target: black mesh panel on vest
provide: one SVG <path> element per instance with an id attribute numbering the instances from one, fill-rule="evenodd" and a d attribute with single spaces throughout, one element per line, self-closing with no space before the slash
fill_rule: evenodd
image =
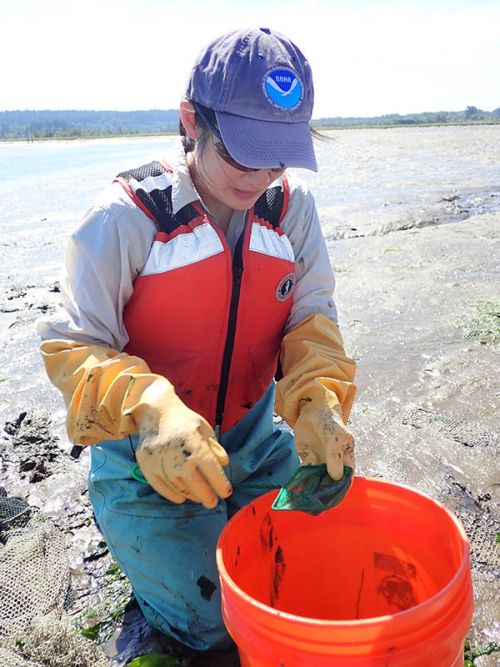
<path id="1" fill-rule="evenodd" d="M 162 189 L 158 188 L 148 192 L 141 187 L 141 182 L 148 178 L 160 176 L 168 171 L 157 160 L 132 170 L 121 172 L 118 176 L 129 182 L 134 179 L 139 184 L 133 188 L 137 197 L 151 213 L 157 222 L 160 230 L 169 233 L 179 225 L 174 218 L 172 210 L 171 185 Z"/>
<path id="2" fill-rule="evenodd" d="M 148 178 L 157 177 L 168 172 L 158 160 L 137 168 L 122 172 L 117 176 L 130 183 L 131 179 L 135 181 L 133 189 L 136 196 L 149 211 L 156 221 L 160 230 L 168 234 L 178 227 L 187 224 L 198 215 L 192 204 L 186 204 L 175 216 L 173 212 L 171 192 L 172 185 L 162 189 L 158 188 L 148 192 L 141 186 L 141 182 Z M 274 227 L 278 226 L 282 211 L 284 199 L 284 194 L 282 186 L 275 186 L 266 190 L 256 202 L 254 209 L 257 216 L 267 221 Z"/>
<path id="3" fill-rule="evenodd" d="M 188 224 L 190 222 L 195 218 L 199 216 L 199 214 L 196 210 L 192 204 L 188 204 L 178 211 L 175 217 L 176 222 L 175 227 Z"/>
<path id="4" fill-rule="evenodd" d="M 271 223 L 272 227 L 278 227 L 280 218 L 282 212 L 284 195 L 282 186 L 275 186 L 266 190 L 257 201 L 255 204 L 255 214 L 259 217 L 264 219 Z"/>

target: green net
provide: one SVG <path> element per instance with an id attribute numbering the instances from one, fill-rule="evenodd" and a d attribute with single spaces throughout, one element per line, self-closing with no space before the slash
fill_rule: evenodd
<path id="1" fill-rule="evenodd" d="M 64 535 L 47 519 L 30 507 L 24 499 L 10 498 L 3 491 L 0 495 L 0 667 L 107 667 L 109 662 L 99 649 L 76 631 L 65 612 L 65 607 L 70 581 L 70 573 Z"/>
<path id="2" fill-rule="evenodd" d="M 292 478 L 279 492 L 272 506 L 273 510 L 292 510 L 306 512 L 313 515 L 317 515 L 338 505 L 344 498 L 351 485 L 353 476 L 353 469 L 344 465 L 344 473 L 342 478 L 337 481 L 332 479 L 328 474 L 326 464 L 301 466 Z"/>

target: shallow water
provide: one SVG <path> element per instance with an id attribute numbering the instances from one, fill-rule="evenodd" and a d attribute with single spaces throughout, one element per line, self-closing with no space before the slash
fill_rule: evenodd
<path id="1" fill-rule="evenodd" d="M 500 210 L 500 126 L 466 127 L 399 128 L 392 130 L 365 130 L 333 133 L 332 141 L 319 148 L 320 172 L 316 175 L 304 175 L 314 190 L 328 233 L 334 232 L 335 236 L 351 236 L 378 233 L 419 226 L 449 217 L 455 207 L 468 208 L 470 213 Z M 455 201 L 446 200 L 457 196 Z"/>
<path id="2" fill-rule="evenodd" d="M 326 131 L 327 140 L 316 144 L 319 168 L 318 174 L 299 169 L 303 177 L 313 188 L 318 205 L 322 210 L 332 206 L 337 215 L 363 207 L 362 202 L 402 206 L 409 203 L 425 203 L 444 193 L 465 191 L 500 190 L 500 125 L 482 126 L 410 128 Z M 90 185 L 81 192 L 97 190 L 120 170 L 166 155 L 177 140 L 173 137 L 106 139 L 23 143 L 0 143 L 0 196 L 21 191 L 27 180 L 37 189 L 52 185 L 67 193 L 70 178 L 79 193 L 82 181 Z M 65 197 L 65 202 L 76 201 L 71 189 L 71 197 Z M 365 216 L 364 225 L 370 222 Z"/>
<path id="3" fill-rule="evenodd" d="M 331 258 L 336 271 L 340 323 L 348 351 L 358 362 L 358 394 L 350 421 L 357 443 L 358 474 L 378 476 L 411 485 L 446 503 L 462 520 L 471 539 L 476 606 L 472 637 L 477 642 L 500 640 L 497 619 L 500 611 L 495 581 L 499 573 L 496 541 L 500 500 L 498 412 L 499 378 L 498 348 L 489 337 L 466 339 L 460 326 L 475 316 L 475 304 L 482 301 L 500 302 L 499 224 L 500 220 L 500 126 L 410 128 L 333 131 L 328 142 L 318 145 L 319 173 L 301 172 L 315 194 Z M 104 595 L 100 575 L 83 559 L 97 550 L 100 536 L 90 526 L 90 511 L 85 493 L 87 453 L 75 464 L 66 457 L 69 446 L 64 429 L 64 408 L 57 392 L 48 385 L 38 352 L 34 324 L 37 317 L 53 310 L 59 299 L 57 284 L 68 235 L 100 189 L 120 171 L 166 155 L 176 140 L 169 137 L 0 145 L 0 423 L 15 421 L 21 413 L 42 414 L 47 443 L 26 439 L 17 445 L 4 431 L 0 484 L 71 528 L 72 540 L 69 553 L 80 609 L 93 600 L 97 607 Z M 60 450 L 60 456 L 47 467 L 48 476 L 34 483 L 25 462 L 45 453 L 47 444 Z"/>
<path id="4" fill-rule="evenodd" d="M 298 170 L 314 192 L 327 238 L 341 238 L 386 233 L 400 229 L 408 229 L 500 210 L 500 125 L 483 126 L 345 130 L 327 132 L 328 140 L 317 145 L 319 173 Z M 3 267 L 1 284 L 5 285 L 5 268 L 12 281 L 21 280 L 28 267 L 34 280 L 48 280 L 54 273 L 64 250 L 66 237 L 103 186 L 122 170 L 169 154 L 176 141 L 174 137 L 139 138 L 27 143 L 0 143 L 0 262 Z M 37 259 L 43 248 L 43 266 Z"/>

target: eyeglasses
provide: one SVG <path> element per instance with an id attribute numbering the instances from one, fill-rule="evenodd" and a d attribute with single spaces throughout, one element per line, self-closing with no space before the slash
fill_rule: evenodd
<path id="1" fill-rule="evenodd" d="M 285 165 L 275 168 L 254 168 L 245 166 L 237 162 L 230 154 L 223 142 L 216 120 L 214 111 L 198 103 L 193 101 L 193 105 L 196 111 L 212 133 L 219 140 L 213 144 L 217 154 L 222 160 L 232 167 L 243 172 L 252 172 L 259 171 L 263 169 L 267 169 L 273 173 L 279 174 L 286 170 L 286 166 Z"/>
<path id="2" fill-rule="evenodd" d="M 252 172 L 259 171 L 263 169 L 267 169 L 273 173 L 282 173 L 286 168 L 285 166 L 276 168 L 253 168 L 242 165 L 233 159 L 223 142 L 221 140 L 214 143 L 214 147 L 217 154 L 222 160 L 232 167 L 240 171 L 245 172 Z"/>

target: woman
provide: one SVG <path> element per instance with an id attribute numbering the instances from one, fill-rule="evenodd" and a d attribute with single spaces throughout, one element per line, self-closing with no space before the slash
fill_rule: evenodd
<path id="1" fill-rule="evenodd" d="M 94 204 L 68 244 L 65 316 L 40 323 L 41 349 L 50 379 L 63 393 L 68 409 L 67 430 L 74 443 L 92 445 L 89 490 L 96 517 L 113 556 L 128 576 L 140 606 L 150 624 L 181 644 L 201 652 L 223 649 L 231 643 L 222 622 L 214 549 L 227 518 L 265 489 L 284 485 L 300 463 L 326 463 L 333 479 L 341 479 L 344 464 L 354 467 L 353 439 L 345 425 L 354 395 L 354 363 L 344 354 L 332 298 L 333 278 L 313 198 L 295 178 L 285 176 L 287 167 L 317 168 L 309 125 L 313 107 L 313 86 L 310 65 L 296 46 L 284 36 L 265 28 L 232 32 L 210 43 L 195 62 L 180 110 L 181 150 L 169 164 L 157 162 L 121 174 Z M 273 408 L 293 427 L 295 436 L 273 426 Z"/>

